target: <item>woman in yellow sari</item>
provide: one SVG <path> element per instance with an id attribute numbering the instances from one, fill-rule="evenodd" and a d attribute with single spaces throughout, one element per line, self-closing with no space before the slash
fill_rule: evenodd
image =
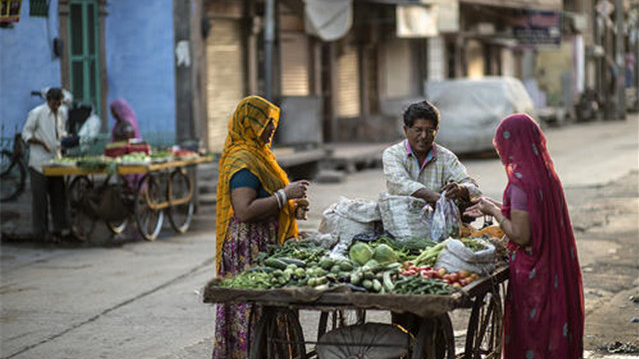
<path id="1" fill-rule="evenodd" d="M 258 96 L 249 96 L 240 102 L 229 122 L 228 134 L 219 164 L 219 178 L 217 191 L 216 250 L 216 263 L 218 276 L 239 272 L 253 264 L 259 251 L 266 250 L 268 244 L 281 244 L 288 238 L 296 237 L 298 233 L 296 218 L 303 219 L 308 208 L 305 199 L 309 182 L 305 180 L 290 183 L 286 174 L 278 164 L 270 148 L 273 135 L 278 124 L 280 111 L 278 107 Z M 250 304 L 218 305 L 213 358 L 246 358 L 248 350 L 249 318 Z"/>

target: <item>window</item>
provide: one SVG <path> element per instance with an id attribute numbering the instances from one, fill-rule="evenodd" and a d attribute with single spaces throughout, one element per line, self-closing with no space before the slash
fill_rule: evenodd
<path id="1" fill-rule="evenodd" d="M 75 100 L 92 105 L 97 113 L 101 114 L 99 70 L 99 31 L 98 0 L 71 0 L 69 4 L 68 39 L 70 87 Z"/>

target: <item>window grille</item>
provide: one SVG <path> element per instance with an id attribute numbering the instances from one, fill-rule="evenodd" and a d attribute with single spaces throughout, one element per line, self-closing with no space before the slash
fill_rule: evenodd
<path id="1" fill-rule="evenodd" d="M 33 17 L 48 17 L 49 1 L 50 0 L 30 0 L 29 5 L 29 15 Z"/>

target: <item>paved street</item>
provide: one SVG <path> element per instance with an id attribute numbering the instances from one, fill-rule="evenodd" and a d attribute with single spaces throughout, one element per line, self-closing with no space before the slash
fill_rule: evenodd
<path id="1" fill-rule="evenodd" d="M 106 244 L 71 247 L 54 247 L 31 243 L 1 243 L 0 326 L 0 358 L 34 358 L 205 358 L 210 356 L 215 316 L 214 306 L 202 303 L 201 288 L 214 275 L 214 215 L 209 208 L 198 215 L 192 231 L 185 235 L 175 235 L 167 228 L 159 239 L 151 243 L 134 238 L 116 239 Z M 639 296 L 638 237 L 638 185 L 639 157 L 638 128 L 639 116 L 633 114 L 625 121 L 600 122 L 547 129 L 549 145 L 557 170 L 564 184 L 578 241 L 580 258 L 586 284 L 586 345 L 589 350 L 614 340 L 628 342 L 639 336 L 639 323 L 630 323 L 632 317 L 639 317 L 639 305 L 628 300 L 629 295 Z M 365 170 L 348 175 L 343 183 L 313 185 L 310 192 L 312 208 L 308 222 L 300 224 L 301 230 L 316 230 L 321 219 L 321 211 L 341 197 L 375 199 L 384 188 L 381 169 Z M 479 180 L 481 187 L 487 195 L 499 198 L 505 184 L 504 171 L 498 159 L 463 160 L 471 174 Z M 589 358 L 599 358 L 601 354 L 589 353 Z M 615 327 L 603 325 L 608 321 L 614 323 Z"/>

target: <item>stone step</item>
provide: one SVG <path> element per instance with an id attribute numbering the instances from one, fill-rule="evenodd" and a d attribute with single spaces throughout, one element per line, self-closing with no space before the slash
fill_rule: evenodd
<path id="1" fill-rule="evenodd" d="M 199 195 L 199 197 L 200 205 L 203 206 L 212 205 L 216 204 L 216 193 L 204 193 Z"/>

